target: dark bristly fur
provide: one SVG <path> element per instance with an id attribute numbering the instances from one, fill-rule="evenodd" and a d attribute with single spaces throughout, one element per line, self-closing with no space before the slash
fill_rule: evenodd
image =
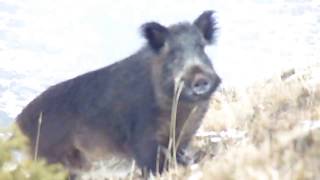
<path id="1" fill-rule="evenodd" d="M 61 163 L 73 173 L 88 169 L 93 161 L 115 156 L 131 159 L 135 159 L 139 166 L 155 173 L 157 152 L 159 147 L 166 148 L 168 144 L 171 109 L 175 79 L 181 79 L 184 83 L 178 107 L 176 132 L 180 133 L 185 121 L 189 118 L 181 137 L 178 153 L 183 151 L 198 128 L 208 107 L 208 102 L 211 95 L 220 83 L 220 78 L 215 72 L 210 60 L 204 51 L 204 46 L 212 42 L 216 31 L 215 20 L 212 16 L 213 11 L 206 11 L 196 19 L 194 23 L 181 23 L 168 27 L 163 26 L 155 22 L 147 23 L 142 26 L 143 34 L 147 41 L 147 45 L 138 52 L 123 60 L 103 68 L 79 76 L 50 87 L 26 106 L 17 118 L 18 125 L 31 141 L 32 152 L 35 148 L 38 117 L 42 112 L 42 121 L 38 152 L 40 157 L 46 158 L 49 163 Z M 161 172 L 163 169 L 164 155 L 160 154 L 159 164 Z M 196 105 L 198 110 L 189 117 L 190 112 Z"/>

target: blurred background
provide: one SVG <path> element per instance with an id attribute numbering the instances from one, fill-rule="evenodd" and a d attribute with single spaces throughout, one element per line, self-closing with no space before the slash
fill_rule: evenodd
<path id="1" fill-rule="evenodd" d="M 118 61 L 130 55 L 139 49 L 145 42 L 139 31 L 139 27 L 147 21 L 157 21 L 166 26 L 181 21 L 192 21 L 205 10 L 215 10 L 219 28 L 216 45 L 207 48 L 207 51 L 213 62 L 216 70 L 223 78 L 223 86 L 239 88 L 245 88 L 255 81 L 264 79 L 291 68 L 301 68 L 315 64 L 320 63 L 320 0 L 198 0 L 186 0 L 182 1 L 164 0 L 159 1 L 149 0 L 139 0 L 131 1 L 119 0 L 115 1 L 107 0 L 55 0 L 0 0 L 0 127 L 9 125 L 25 105 L 49 86 L 75 76 Z"/>

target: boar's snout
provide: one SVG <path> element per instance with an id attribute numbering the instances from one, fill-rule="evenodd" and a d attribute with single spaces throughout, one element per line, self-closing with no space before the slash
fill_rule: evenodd
<path id="1" fill-rule="evenodd" d="M 210 90 L 212 86 L 212 81 L 211 83 L 210 79 L 205 76 L 201 74 L 196 74 L 192 82 L 191 86 L 192 90 L 195 93 L 193 94 L 200 95 L 207 94 Z"/>
<path id="2" fill-rule="evenodd" d="M 213 93 L 217 88 L 220 85 L 221 81 L 220 77 L 211 69 L 206 69 L 205 67 L 205 70 L 198 67 L 194 67 L 190 69 L 192 70 L 187 72 L 182 78 L 182 81 L 186 82 L 185 83 L 185 84 L 182 91 L 182 97 L 183 99 L 188 101 L 195 102 L 204 100 L 208 100 Z"/>
<path id="3" fill-rule="evenodd" d="M 199 96 L 197 97 L 201 99 L 203 98 L 207 98 L 214 92 L 221 82 L 221 78 L 217 76 L 218 75 L 212 76 L 207 75 L 200 73 L 197 74 L 196 73 L 191 83 L 191 88 L 193 96 Z"/>

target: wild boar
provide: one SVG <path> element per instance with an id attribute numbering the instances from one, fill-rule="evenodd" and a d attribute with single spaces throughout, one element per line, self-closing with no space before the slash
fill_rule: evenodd
<path id="1" fill-rule="evenodd" d="M 177 110 L 176 125 L 177 137 L 181 137 L 177 150 L 179 163 L 179 156 L 199 127 L 208 108 L 208 103 L 212 94 L 222 81 L 213 68 L 212 62 L 205 52 L 205 46 L 215 42 L 216 29 L 216 21 L 213 15 L 213 11 L 204 11 L 193 23 L 183 22 L 166 27 L 156 22 L 148 22 L 141 26 L 142 33 L 147 42 L 138 52 L 124 59 L 113 64 L 60 83 L 49 88 L 29 103 L 17 117 L 17 123 L 25 135 L 30 139 L 33 153 L 35 149 L 40 113 L 42 116 L 41 131 L 37 149 L 39 157 L 43 157 L 50 163 L 61 163 L 73 173 L 81 170 L 90 168 L 92 162 L 114 156 L 135 160 L 138 166 L 152 172 L 156 172 L 158 162 L 160 172 L 164 170 L 165 154 L 161 152 L 157 162 L 157 155 L 158 149 L 168 147 L 170 132 L 171 113 L 176 79 L 184 83 L 181 93 Z M 198 108 L 191 114 L 194 107 Z"/>

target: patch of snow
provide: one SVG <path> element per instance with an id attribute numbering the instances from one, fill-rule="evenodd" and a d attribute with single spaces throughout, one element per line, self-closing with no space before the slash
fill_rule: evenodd
<path id="1" fill-rule="evenodd" d="M 320 120 L 305 120 L 301 122 L 302 126 L 302 129 L 306 131 L 312 131 L 310 130 L 320 129 Z"/>
<path id="2" fill-rule="evenodd" d="M 246 132 L 234 129 L 229 129 L 219 132 L 210 131 L 208 132 L 201 131 L 197 132 L 196 136 L 199 137 L 209 137 L 211 142 L 215 142 L 214 143 L 229 139 L 240 140 L 244 139 L 246 136 Z"/>

